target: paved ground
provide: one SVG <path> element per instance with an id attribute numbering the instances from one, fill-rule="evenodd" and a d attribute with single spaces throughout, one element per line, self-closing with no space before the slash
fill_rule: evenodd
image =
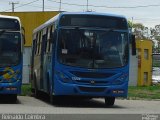
<path id="1" fill-rule="evenodd" d="M 160 101 L 155 101 L 135 100 L 116 100 L 114 106 L 109 108 L 104 107 L 104 100 L 102 99 L 97 99 L 82 101 L 77 101 L 73 100 L 69 102 L 65 102 L 66 100 L 61 101 L 61 104 L 56 105 L 52 105 L 47 101 L 37 99 L 33 97 L 30 97 L 18 96 L 18 101 L 16 104 L 12 104 L 6 103 L 5 104 L 1 102 L 0 105 L 0 113 L 33 113 L 38 114 L 36 113 L 47 114 L 145 114 L 160 114 Z"/>

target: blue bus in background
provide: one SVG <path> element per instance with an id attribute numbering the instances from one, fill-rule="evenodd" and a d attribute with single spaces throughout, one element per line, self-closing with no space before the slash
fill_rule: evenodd
<path id="1" fill-rule="evenodd" d="M 21 93 L 22 75 L 23 55 L 22 51 L 23 49 L 23 45 L 21 25 L 20 19 L 17 17 L 8 16 L 0 15 L 0 96 L 5 95 L 6 95 L 8 100 L 14 102 L 17 100 L 17 94 L 19 94 Z"/>
<path id="2" fill-rule="evenodd" d="M 32 90 L 37 97 L 40 91 L 48 93 L 52 102 L 57 96 L 75 96 L 93 98 L 105 98 L 105 104 L 109 106 L 114 105 L 115 97 L 127 97 L 129 76 L 129 46 L 132 42 L 132 52 L 135 56 L 135 37 L 130 34 L 127 21 L 125 17 L 117 15 L 108 14 L 91 12 L 63 12 L 52 18 L 34 30 L 33 35 L 32 51 L 31 62 L 31 82 Z"/>

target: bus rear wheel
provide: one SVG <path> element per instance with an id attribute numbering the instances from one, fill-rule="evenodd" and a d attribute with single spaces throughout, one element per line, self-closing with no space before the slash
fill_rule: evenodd
<path id="1" fill-rule="evenodd" d="M 115 102 L 115 97 L 105 97 L 105 105 L 108 106 L 113 106 Z"/>

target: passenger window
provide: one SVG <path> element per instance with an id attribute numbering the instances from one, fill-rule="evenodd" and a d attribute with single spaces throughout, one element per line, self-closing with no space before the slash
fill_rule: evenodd
<path id="1" fill-rule="evenodd" d="M 49 33 L 49 37 L 48 41 L 47 41 L 49 45 L 48 48 L 48 52 L 50 52 L 51 44 L 50 40 L 51 41 L 52 28 L 51 26 Z"/>
<path id="2" fill-rule="evenodd" d="M 52 41 L 51 43 L 52 37 L 52 26 L 50 26 L 48 30 L 47 41 L 47 46 L 46 50 L 47 48 L 47 53 L 51 51 Z"/>
<path id="3" fill-rule="evenodd" d="M 38 34 L 36 34 L 35 42 L 34 47 L 35 45 L 34 49 L 35 48 L 34 54 L 36 55 L 37 51 L 37 40 Z"/>
<path id="4" fill-rule="evenodd" d="M 50 29 L 51 28 L 48 28 L 47 37 L 47 42 L 46 40 L 47 44 L 46 42 L 47 46 L 46 49 L 46 53 L 48 53 L 48 49 L 49 45 L 48 41 L 50 32 L 49 33 Z"/>
<path id="5" fill-rule="evenodd" d="M 38 46 L 37 44 L 38 48 L 37 47 L 38 51 L 37 49 L 37 55 L 39 55 L 40 49 L 40 40 L 41 32 L 39 32 L 38 37 L 38 44 L 37 42 Z"/>
<path id="6" fill-rule="evenodd" d="M 39 49 L 39 33 L 37 33 L 36 44 L 36 55 L 38 55 Z"/>
<path id="7" fill-rule="evenodd" d="M 44 43 L 45 45 L 44 50 L 46 54 L 47 52 L 47 43 L 48 33 L 48 29 L 47 27 L 45 38 L 45 42 Z"/>
<path id="8" fill-rule="evenodd" d="M 40 56 L 42 49 L 41 51 L 42 47 L 42 31 L 40 32 L 39 43 L 39 54 Z"/>

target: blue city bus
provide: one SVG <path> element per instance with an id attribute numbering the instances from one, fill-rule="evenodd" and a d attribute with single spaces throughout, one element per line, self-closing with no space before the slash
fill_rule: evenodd
<path id="1" fill-rule="evenodd" d="M 132 42 L 132 52 L 134 56 L 135 52 L 135 37 L 130 34 L 126 18 L 122 16 L 109 14 L 90 12 L 62 12 L 40 26 L 33 31 L 32 55 L 31 56 L 31 82 L 32 90 L 37 97 L 40 92 L 38 91 L 44 92 L 49 94 L 52 102 L 57 96 L 73 96 L 93 98 L 105 98 L 105 104 L 110 106 L 114 105 L 115 97 L 127 97 L 129 76 L 129 46 Z"/>
<path id="2" fill-rule="evenodd" d="M 23 39 L 22 32 L 20 18 L 11 16 L 0 15 L 0 96 L 1 96 L 5 95 L 9 101 L 15 102 L 17 99 L 17 94 L 21 94 L 22 74 L 23 56 L 22 49 L 23 51 L 23 42 L 22 37 Z"/>

